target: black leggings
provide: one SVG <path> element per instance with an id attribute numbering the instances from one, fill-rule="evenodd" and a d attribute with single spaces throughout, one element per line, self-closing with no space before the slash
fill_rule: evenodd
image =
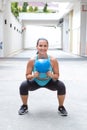
<path id="1" fill-rule="evenodd" d="M 40 88 L 45 88 L 55 91 L 57 91 L 57 94 L 60 95 L 65 95 L 66 93 L 66 89 L 64 83 L 59 80 L 54 81 L 54 80 L 51 79 L 45 86 L 40 86 L 33 80 L 27 81 L 27 80 L 23 82 L 22 83 L 20 87 L 20 95 L 28 95 L 28 91 L 33 91 Z"/>

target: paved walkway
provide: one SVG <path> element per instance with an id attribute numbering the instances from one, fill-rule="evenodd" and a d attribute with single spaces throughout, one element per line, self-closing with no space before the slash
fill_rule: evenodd
<path id="1" fill-rule="evenodd" d="M 47 53 L 54 55 L 57 59 L 58 57 L 60 68 L 60 79 L 66 84 L 67 92 L 65 103 L 65 106 L 69 114 L 67 117 L 61 117 L 57 111 L 58 104 L 57 106 L 57 102 L 56 93 L 45 89 L 40 89 L 30 93 L 29 102 L 28 100 L 29 108 L 29 113 L 25 115 L 22 116 L 18 115 L 18 110 L 21 104 L 21 102 L 19 94 L 19 86 L 22 81 L 25 80 L 25 73 L 27 60 L 36 53 L 35 50 L 27 50 L 15 55 L 12 59 L 11 57 L 7 58 L 1 58 L 0 61 L 0 130 L 45 130 L 87 130 L 87 59 L 82 57 L 77 56 L 68 54 L 59 50 L 49 50 L 49 52 Z"/>

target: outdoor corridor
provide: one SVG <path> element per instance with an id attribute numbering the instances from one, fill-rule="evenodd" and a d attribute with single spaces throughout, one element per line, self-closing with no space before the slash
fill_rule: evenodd
<path id="1" fill-rule="evenodd" d="M 15 54 L 14 57 L 2 58 L 0 58 L 0 105 L 1 103 L 0 112 L 0 117 L 1 115 L 0 122 L 0 130 L 52 130 L 87 130 L 87 78 L 87 59 L 86 57 L 82 57 L 64 52 L 60 50 L 49 50 L 48 52 L 49 54 L 54 56 L 58 59 L 59 63 L 60 73 L 60 80 L 61 80 L 65 83 L 67 92 L 65 102 L 65 106 L 68 112 L 68 116 L 64 117 L 60 116 L 57 110 L 58 108 L 58 104 L 57 99 L 56 92 L 51 91 L 44 88 L 31 92 L 30 91 L 29 97 L 30 95 L 28 102 L 29 107 L 29 111 L 28 114 L 22 116 L 18 115 L 18 111 L 21 105 L 21 101 L 19 93 L 19 87 L 22 81 L 25 80 L 25 76 L 26 66 L 28 59 L 36 54 L 36 50 L 25 50 L 19 54 Z"/>

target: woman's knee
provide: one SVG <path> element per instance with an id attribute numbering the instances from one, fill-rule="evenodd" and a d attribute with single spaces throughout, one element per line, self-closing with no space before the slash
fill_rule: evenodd
<path id="1" fill-rule="evenodd" d="M 66 93 L 66 89 L 65 84 L 61 81 L 57 81 L 59 82 L 58 85 L 58 89 L 57 94 L 60 95 L 65 95 Z"/>
<path id="2" fill-rule="evenodd" d="M 22 82 L 19 88 L 20 94 L 21 95 L 28 95 L 28 88 L 27 81 L 23 81 L 25 82 Z"/>

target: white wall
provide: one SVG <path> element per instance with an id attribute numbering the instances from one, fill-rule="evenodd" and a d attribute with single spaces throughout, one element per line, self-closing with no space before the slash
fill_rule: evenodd
<path id="1" fill-rule="evenodd" d="M 32 48 L 36 48 L 36 45 L 37 39 L 42 37 L 47 39 L 49 42 L 49 48 L 61 48 L 61 32 L 60 28 L 49 27 L 39 26 L 28 26 L 30 25 L 26 26 L 26 30 L 23 32 L 25 33 L 24 36 L 24 47 L 25 49 Z"/>
<path id="2" fill-rule="evenodd" d="M 68 52 L 69 50 L 69 14 L 68 14 L 64 17 L 63 28 L 63 50 Z"/>
<path id="3" fill-rule="evenodd" d="M 4 13 L 0 12 L 0 57 L 4 56 L 3 55 L 3 14 Z"/>
<path id="4" fill-rule="evenodd" d="M 68 51 L 74 54 L 80 55 L 82 56 L 86 56 L 87 54 L 87 0 L 86 3 L 81 2 L 83 3 L 78 2 L 78 3 L 74 5 L 71 16 L 70 17 L 69 19 L 69 15 L 68 14 L 64 17 L 63 30 L 63 50 L 68 52 Z M 85 10 L 82 11 L 82 6 L 85 5 Z M 70 26 L 70 18 L 72 21 L 71 22 L 71 28 Z M 68 29 L 70 29 L 69 33 L 68 30 Z M 69 40 L 71 39 L 72 41 Z"/>
<path id="5" fill-rule="evenodd" d="M 81 14 L 80 7 L 80 3 L 77 3 L 74 7 L 73 11 L 73 15 L 72 28 L 73 35 L 72 48 L 72 53 L 80 55 L 80 32 L 81 18 Z"/>
<path id="6" fill-rule="evenodd" d="M 85 56 L 86 55 L 87 57 L 87 3 L 82 3 L 81 6 L 81 35 L 80 33 L 81 41 L 81 55 Z M 83 7 L 84 5 L 84 9 Z"/>
<path id="7" fill-rule="evenodd" d="M 70 52 L 74 54 L 81 55 L 81 44 L 82 44 L 83 49 L 85 47 L 84 44 L 81 43 L 81 42 L 82 34 L 84 35 L 83 39 L 84 39 L 86 32 L 85 34 L 85 30 L 82 31 L 83 27 L 83 23 L 82 25 L 81 20 L 82 18 L 82 21 L 85 21 L 83 22 L 85 26 L 86 23 L 85 22 L 86 17 L 85 15 L 83 20 L 83 17 L 81 17 L 81 6 L 79 1 L 76 5 L 76 2 L 75 4 L 72 11 L 71 10 L 71 14 L 69 11 L 69 15 L 68 13 L 64 18 L 63 29 L 63 50 L 69 52 Z M 87 27 L 83 28 L 86 29 L 86 28 Z M 82 26 L 82 30 L 81 28 Z"/>
<path id="8" fill-rule="evenodd" d="M 10 3 L 9 2 L 5 5 L 4 16 L 3 14 L 4 19 L 3 23 L 4 21 L 3 31 L 4 29 L 3 33 L 4 41 L 3 40 L 4 44 L 4 56 L 8 56 L 12 55 L 18 51 L 20 51 L 22 48 L 22 36 L 21 29 L 21 25 L 13 15 L 11 12 Z M 6 19 L 7 23 L 5 25 L 5 21 Z M 9 26 L 12 24 L 12 27 Z M 14 29 L 15 26 L 16 29 Z"/>

